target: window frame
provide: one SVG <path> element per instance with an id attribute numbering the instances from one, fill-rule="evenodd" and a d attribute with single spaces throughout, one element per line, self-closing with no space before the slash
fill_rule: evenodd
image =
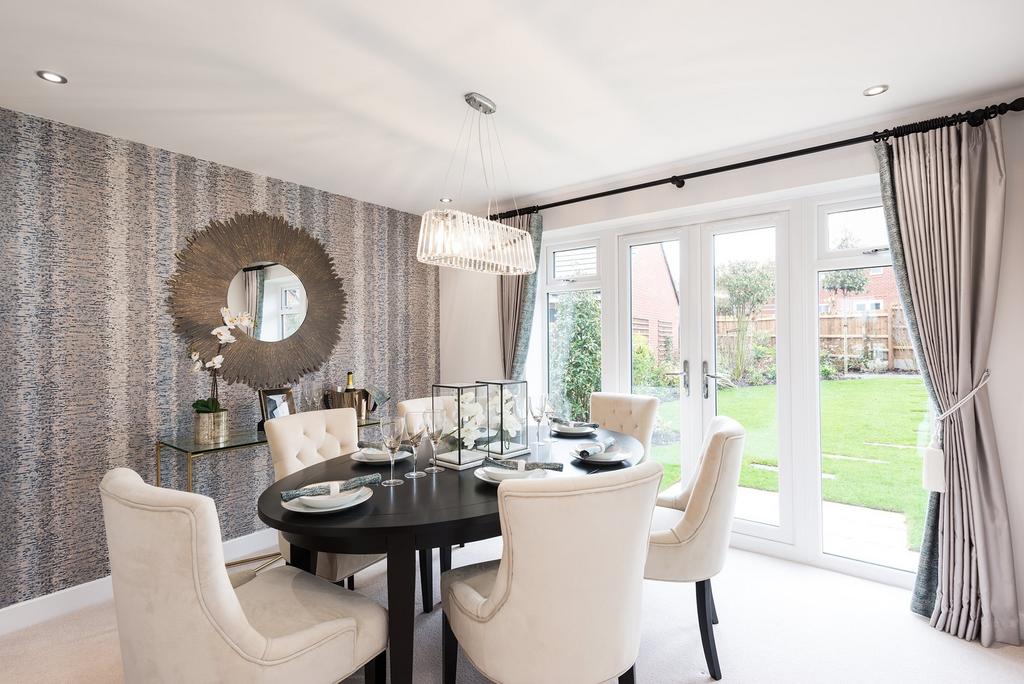
<path id="1" fill-rule="evenodd" d="M 829 249 L 828 214 L 877 208 L 884 209 L 880 196 L 874 195 L 849 200 L 818 203 L 816 219 L 817 253 L 818 260 L 833 260 L 846 259 L 855 260 L 861 264 L 868 263 L 868 268 L 885 265 L 891 262 L 890 249 L 888 245 L 872 245 L 843 249 Z"/>

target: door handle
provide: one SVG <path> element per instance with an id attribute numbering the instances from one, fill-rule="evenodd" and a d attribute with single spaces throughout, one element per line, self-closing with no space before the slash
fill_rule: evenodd
<path id="1" fill-rule="evenodd" d="M 708 372 L 708 365 L 707 361 L 702 361 L 703 384 L 702 382 L 703 390 L 703 398 L 705 399 L 709 398 L 709 379 L 713 379 L 717 380 L 719 376 Z"/>
<path id="2" fill-rule="evenodd" d="M 684 359 L 681 371 L 667 372 L 664 375 L 673 376 L 680 376 L 681 378 L 683 391 L 685 396 L 689 396 L 690 392 L 689 365 L 689 361 Z"/>

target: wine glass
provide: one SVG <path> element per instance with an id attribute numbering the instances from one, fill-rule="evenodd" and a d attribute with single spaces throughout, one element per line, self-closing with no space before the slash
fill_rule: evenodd
<path id="1" fill-rule="evenodd" d="M 401 445 L 402 437 L 404 433 L 404 421 L 396 418 L 383 418 L 380 423 L 380 429 L 384 445 L 389 454 L 391 471 L 390 479 L 383 481 L 381 484 L 386 487 L 392 487 L 404 484 L 403 480 L 395 478 L 394 471 L 394 465 L 397 453 Z"/>
<path id="2" fill-rule="evenodd" d="M 551 442 L 550 438 L 545 439 L 541 439 L 541 423 L 546 414 L 546 410 L 548 406 L 548 400 L 546 394 L 541 394 L 528 397 L 528 406 L 530 414 L 537 423 L 537 444 L 547 444 Z"/>
<path id="3" fill-rule="evenodd" d="M 410 412 L 405 415 L 406 423 L 406 432 L 412 444 L 413 452 L 413 470 L 405 474 L 405 478 L 414 479 L 426 476 L 426 472 L 417 470 L 418 449 L 425 431 L 424 416 L 422 412 Z"/>
<path id="4" fill-rule="evenodd" d="M 442 472 L 443 469 L 436 465 L 437 453 L 437 449 L 441 440 L 445 423 L 445 412 L 440 409 L 431 410 L 423 412 L 423 423 L 432 447 L 432 464 L 424 469 L 424 472 L 435 473 Z"/>

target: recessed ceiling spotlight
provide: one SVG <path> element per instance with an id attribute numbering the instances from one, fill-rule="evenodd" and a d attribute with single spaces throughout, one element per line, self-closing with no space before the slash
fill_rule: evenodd
<path id="1" fill-rule="evenodd" d="M 55 72 L 44 70 L 40 70 L 35 72 L 38 77 L 48 82 L 56 84 L 68 84 L 68 78 Z"/>
<path id="2" fill-rule="evenodd" d="M 451 197 L 445 196 L 438 200 L 442 203 L 450 203 L 453 201 Z"/>
<path id="3" fill-rule="evenodd" d="M 885 84 L 880 84 L 878 85 L 870 86 L 863 91 L 863 95 L 867 97 L 877 96 L 886 92 L 889 90 L 889 85 Z"/>

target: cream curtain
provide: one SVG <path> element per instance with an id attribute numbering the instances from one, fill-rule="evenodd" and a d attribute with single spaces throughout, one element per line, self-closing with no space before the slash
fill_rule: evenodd
<path id="1" fill-rule="evenodd" d="M 253 322 L 252 330 L 248 332 L 255 338 L 259 338 L 262 320 L 262 314 L 265 280 L 265 272 L 263 267 L 245 271 L 244 276 L 246 307 L 252 318 Z"/>
<path id="2" fill-rule="evenodd" d="M 535 306 L 537 283 L 537 272 L 521 276 L 500 276 L 499 287 L 499 313 L 501 348 L 504 374 L 506 379 L 522 379 L 524 372 Z M 531 233 L 538 270 L 544 267 L 540 262 L 540 251 L 543 227 L 542 216 L 538 213 L 515 217 L 503 222 Z"/>
<path id="3" fill-rule="evenodd" d="M 896 268 L 920 359 L 939 413 L 945 411 L 975 388 L 986 371 L 995 310 L 1003 229 L 1005 170 L 999 121 L 991 120 L 976 128 L 966 124 L 896 137 L 889 143 L 879 143 L 877 151 Z M 925 532 L 917 598 L 922 605 L 932 602 L 931 625 L 966 640 L 980 639 L 986 647 L 997 641 L 1019 644 L 1019 618 L 1007 508 L 987 389 L 983 388 L 965 406 L 942 423 L 946 492 L 933 495 L 929 519 L 934 528 Z M 930 556 L 938 561 L 929 569 Z"/>

